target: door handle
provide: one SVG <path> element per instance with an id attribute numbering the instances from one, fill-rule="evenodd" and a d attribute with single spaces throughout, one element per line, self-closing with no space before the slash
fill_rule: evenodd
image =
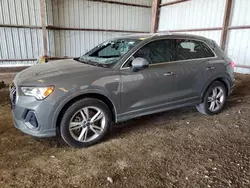
<path id="1" fill-rule="evenodd" d="M 176 75 L 176 73 L 174 72 L 167 72 L 163 74 L 165 75 L 163 76 L 169 76 Z"/>
<path id="2" fill-rule="evenodd" d="M 206 69 L 207 71 L 211 70 L 215 70 L 215 67 L 207 67 Z"/>

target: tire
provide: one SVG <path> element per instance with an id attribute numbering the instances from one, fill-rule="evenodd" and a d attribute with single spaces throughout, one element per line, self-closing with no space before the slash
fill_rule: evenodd
<path id="1" fill-rule="evenodd" d="M 111 113 L 107 105 L 103 102 L 97 99 L 91 98 L 85 98 L 74 103 L 66 110 L 61 121 L 60 128 L 60 133 L 64 141 L 71 146 L 78 148 L 88 147 L 97 143 L 104 139 L 111 127 Z"/>
<path id="2" fill-rule="evenodd" d="M 201 113 L 207 115 L 213 115 L 217 114 L 222 110 L 224 105 L 227 98 L 227 90 L 225 86 L 222 82 L 218 81 L 214 81 L 208 88 L 205 94 L 203 99 L 203 103 L 200 104 L 196 106 L 197 110 Z M 215 90 L 216 91 L 218 92 L 216 96 L 215 94 Z M 219 92 L 223 92 L 219 94 Z M 221 97 L 216 97 L 219 96 Z"/>

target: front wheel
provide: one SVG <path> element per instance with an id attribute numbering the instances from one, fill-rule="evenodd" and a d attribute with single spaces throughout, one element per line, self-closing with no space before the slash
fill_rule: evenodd
<path id="1" fill-rule="evenodd" d="M 216 81 L 212 83 L 207 90 L 204 96 L 203 103 L 200 104 L 196 106 L 197 110 L 203 114 L 210 115 L 214 115 L 220 112 L 222 109 L 225 103 L 227 96 L 227 92 L 226 88 L 223 83 L 219 82 L 220 81 Z"/>
<path id="2" fill-rule="evenodd" d="M 111 114 L 109 109 L 106 104 L 97 99 L 87 98 L 78 101 L 71 105 L 66 111 L 62 119 L 60 127 L 61 135 L 65 142 L 70 145 L 74 147 L 86 147 L 90 146 L 99 142 L 104 138 L 108 131 L 111 125 Z"/>

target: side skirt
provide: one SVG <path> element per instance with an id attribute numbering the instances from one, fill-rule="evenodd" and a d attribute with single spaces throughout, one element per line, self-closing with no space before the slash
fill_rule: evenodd
<path id="1" fill-rule="evenodd" d="M 152 114 L 166 111 L 170 110 L 175 109 L 191 106 L 195 106 L 201 103 L 200 99 L 198 99 L 198 100 L 190 102 L 188 102 L 180 104 L 181 103 L 174 105 L 165 105 L 164 107 L 160 108 L 158 108 L 152 107 L 151 110 L 147 110 L 143 109 L 139 111 L 135 112 L 136 111 L 125 112 L 127 113 L 119 114 L 117 117 L 117 122 L 115 123 L 118 123 L 139 117 L 148 115 Z"/>

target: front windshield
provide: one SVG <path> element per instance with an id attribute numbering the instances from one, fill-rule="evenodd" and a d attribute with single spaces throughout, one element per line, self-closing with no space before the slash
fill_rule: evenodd
<path id="1" fill-rule="evenodd" d="M 113 65 L 117 63 L 122 56 L 123 56 L 140 42 L 140 40 L 134 39 L 120 39 L 116 40 L 113 40 L 104 42 L 93 49 L 84 55 L 79 58 L 79 61 L 86 63 L 90 63 L 95 64 L 102 65 L 106 67 L 110 65 Z"/>

